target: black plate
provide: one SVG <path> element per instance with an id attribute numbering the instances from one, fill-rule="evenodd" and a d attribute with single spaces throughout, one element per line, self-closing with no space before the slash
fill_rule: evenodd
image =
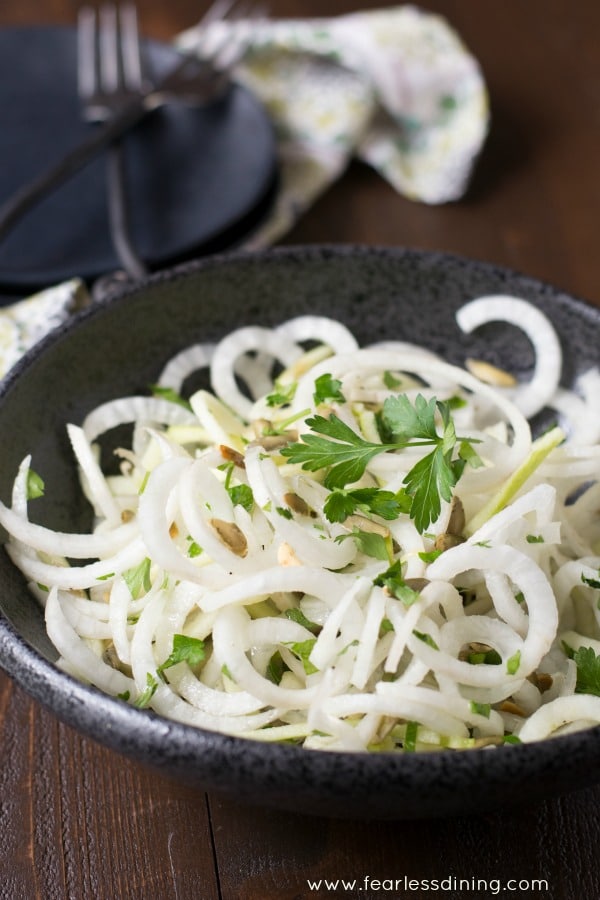
<path id="1" fill-rule="evenodd" d="M 154 276 L 149 283 L 79 315 L 28 355 L 0 388 L 0 433 L 13 436 L 0 444 L 0 497 L 7 502 L 18 464 L 27 452 L 33 452 L 33 466 L 46 480 L 46 497 L 35 501 L 35 520 L 66 530 L 89 527 L 90 513 L 81 497 L 64 427 L 104 400 L 147 388 L 171 354 L 195 341 L 212 341 L 244 323 L 272 325 L 305 312 L 328 314 L 346 323 L 363 343 L 391 337 L 419 341 L 461 364 L 467 355 L 489 358 L 490 349 L 509 368 L 526 372 L 532 358 L 525 339 L 511 325 L 486 326 L 473 335 L 462 334 L 453 315 L 465 301 L 485 293 L 515 293 L 545 310 L 561 336 L 566 358 L 566 383 L 599 361 L 600 312 L 544 284 L 503 269 L 444 255 L 397 250 L 311 247 L 203 260 L 177 272 Z M 343 817 L 401 819 L 487 812 L 509 804 L 528 802 L 600 781 L 600 727 L 537 743 L 460 752 L 447 751 L 425 754 L 359 754 L 311 751 L 292 746 L 269 745 L 194 729 L 133 708 L 75 681 L 55 667 L 40 610 L 7 557 L 0 552 L 0 663 L 22 686 L 66 722 L 108 746 L 188 783 L 290 811 Z"/>
<path id="2" fill-rule="evenodd" d="M 176 103 L 153 112 L 125 139 L 133 234 L 137 249 L 153 269 L 235 245 L 265 213 L 275 184 L 275 146 L 270 120 L 255 96 L 236 85 L 223 99 L 202 110 Z M 77 92 L 75 30 L 66 27 L 14 28 L 0 29 L 0 203 L 79 142 L 92 126 L 83 122 Z M 33 209 L 0 245 L 0 287 L 26 292 L 77 275 L 89 280 L 119 267 L 109 237 L 105 190 L 105 161 L 101 156 Z M 165 72 L 179 58 L 173 48 L 154 42 L 146 44 L 146 56 L 154 74 Z"/>

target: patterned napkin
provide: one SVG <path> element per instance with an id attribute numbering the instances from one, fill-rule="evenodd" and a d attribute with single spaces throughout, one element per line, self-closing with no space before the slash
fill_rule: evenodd
<path id="1" fill-rule="evenodd" d="M 286 233 L 329 185 L 342 175 L 352 158 L 359 158 L 377 170 L 399 194 L 418 202 L 438 204 L 460 199 L 466 189 L 472 169 L 486 136 L 489 122 L 488 96 L 479 65 L 444 19 L 408 5 L 336 17 L 307 20 L 265 20 L 252 23 L 251 32 L 247 22 L 214 22 L 210 40 L 247 39 L 247 48 L 236 77 L 259 97 L 271 115 L 277 137 L 281 185 L 270 216 L 244 243 L 244 248 L 252 250 L 270 246 Z M 0 378 L 30 345 L 87 301 L 82 283 L 76 279 L 0 310 Z M 206 47 L 207 31 L 196 26 L 180 34 L 175 44 L 190 53 Z"/>

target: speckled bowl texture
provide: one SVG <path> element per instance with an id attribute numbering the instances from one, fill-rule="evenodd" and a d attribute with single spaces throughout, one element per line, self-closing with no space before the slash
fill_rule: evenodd
<path id="1" fill-rule="evenodd" d="M 235 327 L 248 324 L 273 325 L 302 313 L 326 314 L 346 323 L 362 343 L 389 338 L 419 341 L 457 363 L 476 355 L 526 375 L 532 364 L 532 350 L 520 331 L 508 325 L 486 325 L 474 335 L 462 335 L 455 322 L 455 310 L 468 300 L 487 293 L 515 293 L 543 309 L 557 328 L 565 349 L 565 384 L 599 360 L 600 312 L 546 284 L 494 266 L 441 254 L 389 248 L 311 246 L 270 251 L 262 255 L 231 255 L 209 258 L 157 276 L 78 315 L 35 348 L 6 379 L 0 390 L 0 495 L 6 503 L 19 462 L 28 453 L 47 484 L 46 497 L 35 502 L 35 521 L 64 530 L 87 529 L 91 514 L 81 497 L 64 428 L 65 422 L 79 422 L 88 410 L 107 399 L 146 389 L 172 354 L 195 341 L 215 341 Z M 229 793 L 245 801 L 298 812 L 367 819 L 408 819 L 477 812 L 532 801 L 600 781 L 600 727 L 540 743 L 461 752 L 443 751 L 424 755 L 358 754 L 308 751 L 289 745 L 273 746 L 195 729 L 129 706 L 71 678 L 54 666 L 55 654 L 46 636 L 42 613 L 4 552 L 0 550 L 0 663 L 18 684 L 68 724 L 109 747 L 191 785 Z"/>

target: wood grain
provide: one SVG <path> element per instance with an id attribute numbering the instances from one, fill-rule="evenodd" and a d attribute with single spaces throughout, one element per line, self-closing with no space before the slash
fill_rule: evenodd
<path id="1" fill-rule="evenodd" d="M 413 823 L 362 823 L 292 816 L 238 804 L 234 798 L 191 792 L 77 735 L 0 675 L 0 899 L 9 900 L 156 898 L 160 900 L 295 900 L 322 897 L 430 896 L 427 892 L 365 889 L 364 878 L 547 879 L 548 889 L 512 894 L 571 900 L 600 896 L 597 850 L 600 840 L 600 787 L 505 813 L 483 810 L 480 817 Z M 600 142 L 600 59 L 595 42 L 600 29 L 600 4 L 583 0 L 504 0 L 496 3 L 477 0 L 432 0 L 423 6 L 448 18 L 480 61 L 490 90 L 494 124 L 467 197 L 459 203 L 434 208 L 399 197 L 378 175 L 357 162 L 322 196 L 282 243 L 347 242 L 441 249 L 504 264 L 549 281 L 600 305 L 600 256 L 597 245 L 600 181 L 597 170 Z M 144 0 L 140 14 L 144 32 L 165 39 L 198 20 L 206 4 L 183 0 Z M 72 23 L 78 3 L 67 0 L 23 0 L 0 7 L 0 24 Z M 359 7 L 343 0 L 270 0 L 271 16 L 338 15 Z M 354 888 L 310 891 L 308 879 L 358 879 Z M 437 895 L 491 897 L 492 893 L 456 889 Z M 363 2 L 361 8 L 378 8 L 378 2 Z"/>

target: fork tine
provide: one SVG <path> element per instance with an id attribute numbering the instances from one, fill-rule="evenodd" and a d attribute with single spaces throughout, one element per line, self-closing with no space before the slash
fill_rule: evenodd
<path id="1" fill-rule="evenodd" d="M 100 79 L 103 89 L 107 91 L 116 91 L 121 83 L 121 76 L 119 56 L 119 45 L 118 20 L 116 6 L 105 4 L 100 8 L 99 17 L 99 33 L 98 37 L 100 48 L 99 58 L 100 62 Z"/>
<path id="2" fill-rule="evenodd" d="M 124 78 L 126 86 L 131 89 L 142 89 L 144 81 L 143 68 L 136 7 L 129 3 L 120 7 L 120 15 L 119 19 L 121 42 L 121 56 Z"/>
<path id="3" fill-rule="evenodd" d="M 92 96 L 96 87 L 95 44 L 96 38 L 96 18 L 94 9 L 85 6 L 80 8 L 78 15 L 77 38 L 77 70 L 78 92 L 81 99 L 86 100 Z"/>

